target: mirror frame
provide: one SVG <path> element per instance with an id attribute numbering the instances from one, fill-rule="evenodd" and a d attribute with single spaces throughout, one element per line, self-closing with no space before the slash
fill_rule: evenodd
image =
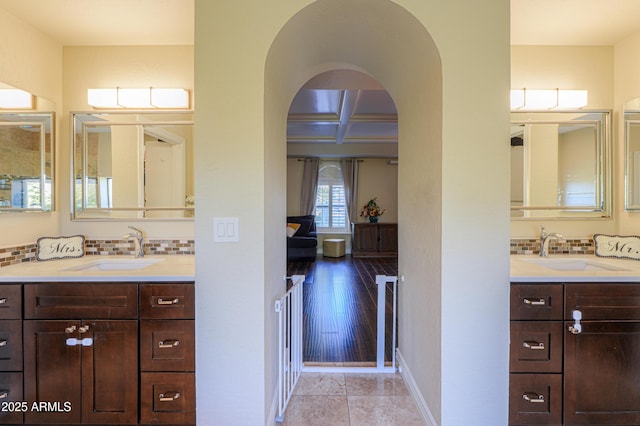
<path id="1" fill-rule="evenodd" d="M 593 206 L 511 206 L 511 220 L 523 220 L 527 221 L 536 220 L 586 220 L 611 219 L 611 197 L 612 185 L 611 173 L 612 167 L 611 160 L 611 110 L 511 110 L 511 125 L 536 124 L 573 124 L 577 122 L 588 123 L 595 123 L 597 132 L 596 149 L 597 162 L 596 167 L 596 191 L 597 203 Z M 570 120 L 559 117 L 555 120 L 554 116 L 560 114 L 578 114 L 583 115 L 596 114 L 600 115 L 601 119 Z M 530 212 L 535 211 L 543 213 L 535 216 L 513 216 L 514 211 Z"/>
<path id="2" fill-rule="evenodd" d="M 76 204 L 76 156 L 78 144 L 86 141 L 87 126 L 134 125 L 151 125 L 155 126 L 172 125 L 194 125 L 193 110 L 165 110 L 159 111 L 151 110 L 101 110 L 97 111 L 80 111 L 70 112 L 70 136 L 71 142 L 70 157 L 70 186 L 71 190 L 70 205 L 72 220 L 79 221 L 194 221 L 194 207 L 117 207 L 107 208 L 101 207 L 95 208 L 86 206 L 86 150 L 83 145 L 82 149 L 82 191 L 81 197 L 83 204 L 83 208 L 79 210 Z M 189 115 L 189 119 L 181 120 L 174 120 L 142 121 L 137 119 L 125 122 L 92 121 L 80 120 L 77 116 L 107 116 L 111 114 L 120 116 L 153 115 Z M 162 217 L 144 217 L 145 212 L 162 212 L 182 212 L 186 214 L 182 217 L 172 217 L 168 216 Z M 118 212 L 137 212 L 138 216 L 126 217 L 110 217 L 109 213 Z M 79 124 L 82 138 L 78 140 L 76 130 Z M 82 215 L 82 211 L 96 213 L 96 215 L 86 216 Z"/>
<path id="3" fill-rule="evenodd" d="M 5 116 L 12 116 L 16 119 L 7 121 L 0 120 L 0 127 L 40 126 L 40 171 L 39 175 L 40 185 L 40 208 L 21 208 L 0 206 L 0 213 L 40 212 L 47 213 L 55 210 L 55 113 L 51 111 L 39 111 L 35 110 L 25 111 L 0 111 L 0 117 Z M 46 180 L 50 181 L 50 186 L 49 195 L 50 203 L 46 203 Z M 39 117 L 43 120 L 28 119 L 31 117 Z M 49 176 L 46 174 L 47 166 L 47 162 L 50 172 Z M 20 116 L 24 116 L 25 120 L 20 120 Z M 47 152 L 49 152 L 49 160 L 47 157 Z M 47 141 L 47 133 L 50 139 Z M 46 130 L 48 126 L 49 131 Z"/>

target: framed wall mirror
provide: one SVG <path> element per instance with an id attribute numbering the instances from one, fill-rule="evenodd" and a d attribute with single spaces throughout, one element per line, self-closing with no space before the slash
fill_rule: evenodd
<path id="1" fill-rule="evenodd" d="M 625 211 L 640 211 L 640 98 L 637 98 L 624 104 L 624 121 L 625 143 Z"/>
<path id="2" fill-rule="evenodd" d="M 611 180 L 610 175 L 610 111 L 569 111 L 533 112 L 518 111 L 511 114 L 511 219 L 593 219 L 610 217 Z"/>
<path id="3" fill-rule="evenodd" d="M 73 219 L 125 220 L 138 219 L 161 220 L 192 220 L 194 211 L 193 182 L 193 112 L 116 112 L 75 112 L 71 114 L 72 136 Z"/>
<path id="4" fill-rule="evenodd" d="M 54 172 L 54 112 L 4 112 L 0 111 L 0 178 L 0 212 L 47 212 L 52 210 L 54 206 L 53 176 Z"/>

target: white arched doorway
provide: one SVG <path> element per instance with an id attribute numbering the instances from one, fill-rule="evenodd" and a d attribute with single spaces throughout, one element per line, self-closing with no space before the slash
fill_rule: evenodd
<path id="1" fill-rule="evenodd" d="M 399 123 L 399 155 L 402 159 L 398 172 L 398 221 L 403 224 L 399 237 L 400 269 L 406 277 L 421 277 L 407 283 L 400 293 L 399 310 L 403 314 L 399 323 L 399 350 L 421 358 L 420 362 L 429 365 L 428 372 L 418 379 L 430 397 L 437 399 L 440 392 L 440 290 L 441 176 L 441 110 L 441 62 L 436 46 L 424 26 L 403 8 L 388 0 L 346 2 L 338 0 L 322 0 L 314 3 L 301 10 L 282 28 L 270 49 L 265 69 L 265 156 L 277 164 L 276 156 L 285 159 L 286 121 L 289 105 L 300 88 L 314 76 L 333 69 L 355 70 L 369 75 L 386 88 L 396 103 Z M 266 206 L 266 211 L 280 211 L 281 207 L 274 204 Z M 266 168 L 274 167 L 272 162 Z"/>

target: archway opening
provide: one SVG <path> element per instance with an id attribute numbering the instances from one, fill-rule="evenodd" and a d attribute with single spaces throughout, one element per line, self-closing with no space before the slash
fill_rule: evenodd
<path id="1" fill-rule="evenodd" d="M 296 94 L 289 109 L 287 129 L 287 222 L 302 223 L 287 239 L 287 275 L 307 275 L 304 293 L 304 361 L 307 366 L 377 367 L 377 325 L 378 305 L 376 275 L 396 276 L 398 260 L 398 118 L 395 103 L 383 86 L 369 75 L 354 70 L 331 70 L 313 77 Z M 384 364 L 390 366 L 393 360 L 394 322 L 393 286 L 388 284 L 389 301 L 383 309 L 386 315 Z M 379 207 L 375 210 L 367 209 L 376 216 L 365 217 L 363 207 L 372 201 Z M 311 235 L 305 226 L 308 215 L 314 218 L 315 227 Z M 305 179 L 312 173 L 315 179 Z M 308 201 L 316 203 L 307 206 Z"/>
<path id="2" fill-rule="evenodd" d="M 398 222 L 403 223 L 399 233 L 400 270 L 408 279 L 399 297 L 399 311 L 403 313 L 399 323 L 399 348 L 407 362 L 414 365 L 418 373 L 414 379 L 430 406 L 435 418 L 439 418 L 441 388 L 441 249 L 442 227 L 442 66 L 437 47 L 424 26 L 404 8 L 388 0 L 356 1 L 320 0 L 307 6 L 290 19 L 279 32 L 268 53 L 265 70 L 265 164 L 265 181 L 277 195 L 265 199 L 265 223 L 282 223 L 285 203 L 287 119 L 289 108 L 296 94 L 310 79 L 324 72 L 337 69 L 360 71 L 372 77 L 386 88 L 395 101 L 399 117 L 398 126 L 399 140 L 398 155 L 402 160 L 398 167 Z M 283 247 L 281 252 L 265 249 L 265 275 L 276 275 L 281 271 L 286 244 L 284 234 L 272 231 L 265 240 L 265 247 Z M 275 297 L 283 288 L 273 288 L 266 298 Z M 277 181 L 283 186 L 273 187 Z"/>

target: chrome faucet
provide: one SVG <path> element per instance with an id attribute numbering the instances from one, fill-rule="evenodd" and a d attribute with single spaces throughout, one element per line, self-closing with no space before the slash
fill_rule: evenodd
<path id="1" fill-rule="evenodd" d="M 123 238 L 128 241 L 128 240 L 133 239 L 134 243 L 134 252 L 135 250 L 134 256 L 135 258 L 144 257 L 144 251 L 143 232 L 139 229 L 132 226 L 127 227 L 135 232 L 126 233 Z"/>
<path id="2" fill-rule="evenodd" d="M 541 227 L 540 242 L 540 246 L 539 255 L 542 257 L 548 257 L 548 252 L 549 242 L 551 239 L 555 239 L 562 243 L 563 239 L 563 235 L 557 233 L 553 233 L 547 234 L 545 230 L 545 226 L 543 224 Z"/>

